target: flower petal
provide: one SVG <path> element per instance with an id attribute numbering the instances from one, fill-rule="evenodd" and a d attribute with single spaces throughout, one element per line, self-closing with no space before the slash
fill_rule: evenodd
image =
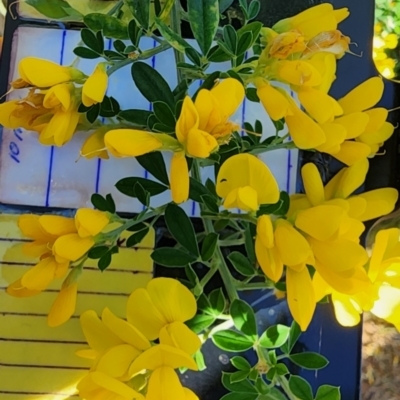
<path id="1" fill-rule="evenodd" d="M 96 371 L 102 372 L 111 377 L 116 378 L 122 378 L 129 370 L 129 368 L 132 363 L 141 353 L 140 351 L 133 347 L 127 344 L 123 344 L 111 348 L 102 355 L 96 365 Z"/>
<path id="2" fill-rule="evenodd" d="M 188 166 L 186 158 L 184 152 L 176 152 L 173 156 L 171 161 L 170 178 L 170 184 L 172 196 L 173 201 L 178 204 L 182 203 L 188 200 L 189 194 L 189 190 L 190 182 Z"/>
<path id="3" fill-rule="evenodd" d="M 35 290 L 30 290 L 24 287 L 21 282 L 21 279 L 18 279 L 18 280 L 9 285 L 6 290 L 7 294 L 11 296 L 20 298 L 31 297 L 41 293 L 41 291 Z"/>
<path id="4" fill-rule="evenodd" d="M 192 391 L 190 389 L 186 388 L 184 388 L 185 396 L 185 400 L 199 400 L 198 396 Z"/>
<path id="5" fill-rule="evenodd" d="M 380 77 L 374 77 L 365 81 L 358 86 L 352 90 L 345 96 L 339 100 L 339 103 L 342 107 L 345 113 L 348 114 L 354 112 L 367 110 L 377 104 L 383 95 L 384 87 L 383 79 Z"/>
<path id="6" fill-rule="evenodd" d="M 115 130 L 111 130 L 105 134 L 104 141 L 108 151 L 116 157 L 137 157 L 154 151 L 162 147 L 162 142 L 157 138 L 157 134 L 155 134 L 143 131 L 130 129 L 117 129 Z"/>
<path id="7" fill-rule="evenodd" d="M 379 318 L 386 320 L 386 321 L 395 325 L 398 330 L 400 327 L 400 289 L 392 287 L 383 283 L 379 289 L 379 299 L 374 303 L 374 307 L 370 311 Z"/>
<path id="8" fill-rule="evenodd" d="M 218 147 L 218 143 L 214 137 L 210 134 L 204 131 L 197 129 L 193 128 L 187 133 L 186 142 L 186 153 L 192 157 L 203 158 L 208 158 L 213 151 L 217 150 Z"/>
<path id="9" fill-rule="evenodd" d="M 315 301 L 318 302 L 320 301 L 326 296 L 332 292 L 332 289 L 326 282 L 318 272 L 319 271 L 315 271 L 314 275 L 312 280 L 315 297 Z"/>
<path id="10" fill-rule="evenodd" d="M 277 121 L 283 118 L 288 114 L 289 108 L 289 102 L 286 97 L 278 90 L 268 83 L 269 82 L 264 81 L 263 84 L 257 86 L 257 94 L 263 106 L 268 114 L 272 120 Z"/>
<path id="11" fill-rule="evenodd" d="M 261 241 L 257 235 L 255 242 L 255 249 L 257 260 L 261 268 L 266 276 L 274 282 L 279 281 L 282 276 L 283 272 L 283 264 L 279 256 L 279 254 L 276 248 L 271 248 L 271 249 L 264 247 Z"/>
<path id="12" fill-rule="evenodd" d="M 57 236 L 57 237 L 73 233 L 77 233 L 76 232 L 75 224 L 73 218 L 69 218 L 55 215 L 43 215 L 39 217 L 39 222 L 43 230 L 50 235 Z"/>
<path id="13" fill-rule="evenodd" d="M 124 341 L 113 333 L 99 318 L 95 312 L 91 310 L 87 310 L 80 317 L 80 323 L 85 337 L 90 347 L 100 353 L 101 353 L 112 347 L 120 345 L 124 343 Z"/>
<path id="14" fill-rule="evenodd" d="M 320 74 L 316 68 L 310 63 L 306 61 L 300 60 L 288 61 L 290 60 L 284 60 L 279 63 L 278 75 L 280 79 L 290 84 L 298 86 L 309 86 L 311 87 L 320 85 L 322 82 L 322 78 Z"/>
<path id="15" fill-rule="evenodd" d="M 198 336 L 183 323 L 181 322 L 174 322 L 169 324 L 162 328 L 160 332 L 160 343 L 170 346 L 178 348 L 191 355 L 195 354 L 201 347 L 201 342 Z"/>
<path id="16" fill-rule="evenodd" d="M 358 140 L 369 145 L 379 144 L 383 143 L 387 140 L 393 135 L 395 127 L 390 123 L 388 122 L 384 122 L 384 124 L 377 131 L 371 132 L 366 132 L 360 135 L 357 139 Z"/>
<path id="17" fill-rule="evenodd" d="M 168 367 L 160 367 L 155 370 L 151 375 L 149 380 L 147 393 L 146 400 L 186 400 L 186 395 L 178 376 L 176 372 L 172 368 Z"/>
<path id="18" fill-rule="evenodd" d="M 66 260 L 72 261 L 76 261 L 89 251 L 91 247 L 93 247 L 95 243 L 94 239 L 92 237 L 82 238 L 77 234 L 69 234 L 60 237 L 56 240 L 53 247 L 53 251 L 56 256 Z"/>
<path id="19" fill-rule="evenodd" d="M 181 144 L 185 144 L 190 130 L 193 129 L 197 130 L 199 126 L 199 115 L 197 110 L 190 96 L 186 96 L 183 102 L 181 112 L 178 120 L 176 124 L 176 135 L 178 140 Z"/>
<path id="20" fill-rule="evenodd" d="M 77 284 L 78 283 L 74 282 L 70 285 L 62 288 L 52 306 L 48 316 L 48 325 L 51 327 L 59 326 L 68 321 L 73 314 L 75 310 L 76 305 L 77 289 Z"/>
<path id="21" fill-rule="evenodd" d="M 227 119 L 235 113 L 239 106 L 243 102 L 245 95 L 245 91 L 243 86 L 237 79 L 231 78 L 227 78 L 219 83 L 211 89 L 211 93 L 216 99 L 218 103 L 220 112 L 221 112 L 223 121 Z"/>
<path id="22" fill-rule="evenodd" d="M 335 158 L 347 165 L 351 166 L 356 163 L 369 156 L 371 152 L 371 148 L 367 145 L 363 143 L 356 142 L 350 141 L 345 141 L 341 146 L 341 148 L 339 152 L 332 154 L 334 158 Z"/>
<path id="23" fill-rule="evenodd" d="M 76 211 L 75 217 L 75 223 L 78 233 L 81 238 L 85 238 L 91 236 L 95 236 L 101 232 L 109 223 L 109 217 L 105 213 L 101 211 L 88 208 L 81 208 Z"/>
<path id="24" fill-rule="evenodd" d="M 369 163 L 367 159 L 362 159 L 348 168 L 345 168 L 343 174 L 337 187 L 335 197 L 346 198 L 356 191 L 364 182 L 369 168 Z"/>
<path id="25" fill-rule="evenodd" d="M 99 63 L 95 68 L 91 76 L 87 79 L 82 88 L 82 102 L 86 107 L 90 107 L 95 104 L 100 103 L 103 101 L 108 85 L 108 76 L 106 70 L 106 63 Z"/>
<path id="26" fill-rule="evenodd" d="M 117 317 L 107 308 L 104 308 L 102 315 L 102 320 L 104 324 L 113 334 L 119 338 L 124 342 L 129 344 L 135 348 L 142 351 L 146 350 L 151 347 L 151 345 L 147 338 L 139 331 L 136 327 L 122 319 Z"/>
<path id="27" fill-rule="evenodd" d="M 248 186 L 254 189 L 257 193 L 259 204 L 274 204 L 278 202 L 280 194 L 278 185 L 273 175 L 269 169 L 261 160 L 254 156 L 249 154 L 239 154 L 231 157 L 223 163 L 218 173 L 216 189 L 218 195 L 225 199 L 233 190 Z"/>
<path id="28" fill-rule="evenodd" d="M 34 290 L 41 291 L 47 288 L 48 285 L 52 282 L 54 278 L 57 265 L 53 257 L 49 257 L 42 260 L 35 266 L 29 269 L 21 278 L 21 284 L 25 287 L 30 290 Z"/>
<path id="29" fill-rule="evenodd" d="M 335 124 L 338 124 L 345 128 L 346 132 L 346 139 L 352 139 L 357 137 L 361 135 L 365 130 L 368 125 L 369 121 L 369 117 L 367 113 L 361 112 L 353 112 L 355 113 L 348 114 L 342 117 L 335 119 Z"/>
<path id="30" fill-rule="evenodd" d="M 29 214 L 24 214 L 19 216 L 18 221 L 18 228 L 22 231 L 23 235 L 32 239 L 47 242 L 55 238 L 45 231 L 43 229 L 39 222 L 41 217 L 39 215 Z"/>
<path id="31" fill-rule="evenodd" d="M 261 215 L 257 220 L 257 236 L 261 241 L 264 247 L 268 248 L 272 248 L 274 245 L 274 236 L 272 220 L 270 216 L 268 215 Z"/>
<path id="32" fill-rule="evenodd" d="M 286 280 L 288 305 L 291 313 L 295 321 L 299 324 L 302 331 L 306 331 L 313 317 L 316 305 L 315 296 L 311 278 L 308 269 L 304 267 L 299 273 L 291 268 L 287 268 Z"/>
<path id="33" fill-rule="evenodd" d="M 170 367 L 174 369 L 179 368 L 188 368 L 197 372 L 198 368 L 196 363 L 191 356 L 182 350 L 174 347 L 162 344 L 160 344 L 152 347 L 144 352 L 135 359 L 132 364 L 129 373 L 132 376 L 143 370 L 149 370 L 153 371 L 161 367 L 166 366 Z"/>
<path id="34" fill-rule="evenodd" d="M 332 293 L 332 301 L 334 308 L 337 321 L 343 326 L 349 327 L 356 326 L 360 322 L 361 318 L 360 314 L 364 311 L 359 307 L 359 305 L 347 295 L 336 292 Z"/>
<path id="35" fill-rule="evenodd" d="M 326 141 L 322 144 L 316 147 L 317 150 L 321 152 L 326 152 L 330 154 L 334 154 L 340 151 L 340 145 L 345 141 L 347 133 L 346 129 L 342 125 L 334 123 L 326 123 L 321 126 L 326 136 Z"/>
<path id="36" fill-rule="evenodd" d="M 380 217 L 384 215 L 388 214 L 393 211 L 396 203 L 398 199 L 398 190 L 391 188 L 382 188 L 363 193 L 357 196 L 367 200 L 367 207 L 364 213 L 357 217 L 361 221 L 366 221 Z"/>
<path id="37" fill-rule="evenodd" d="M 224 205 L 225 209 L 238 208 L 246 212 L 257 211 L 259 208 L 258 199 L 258 195 L 256 191 L 248 185 L 244 187 L 235 189 L 229 193 L 225 200 Z"/>
<path id="38" fill-rule="evenodd" d="M 288 222 L 282 219 L 278 219 L 276 222 L 275 237 L 275 243 L 283 263 L 288 266 L 295 266 L 304 263 L 309 257 L 311 253 L 311 249 L 306 239 Z"/>
<path id="39" fill-rule="evenodd" d="M 311 204 L 315 206 L 320 204 L 324 202 L 325 200 L 324 188 L 322 180 L 318 169 L 314 163 L 308 163 L 302 167 L 301 172 L 303 183 L 307 197 Z"/>
<path id="40" fill-rule="evenodd" d="M 104 139 L 105 135 L 105 132 L 101 130 L 98 130 L 88 137 L 83 144 L 80 151 L 80 155 L 88 159 L 91 159 L 96 157 L 104 159 L 109 159 L 109 156 L 106 147 Z"/>
<path id="41" fill-rule="evenodd" d="M 325 241 L 333 237 L 339 230 L 345 213 L 343 209 L 337 206 L 331 205 L 323 205 L 319 206 L 316 206 L 307 210 L 300 211 L 297 215 L 295 223 L 295 226 L 312 237 L 319 240 Z"/>
<path id="42" fill-rule="evenodd" d="M 369 116 L 369 122 L 366 128 L 365 129 L 365 133 L 373 133 L 379 130 L 383 125 L 386 121 L 388 117 L 388 110 L 384 108 L 375 108 L 364 112 Z"/>

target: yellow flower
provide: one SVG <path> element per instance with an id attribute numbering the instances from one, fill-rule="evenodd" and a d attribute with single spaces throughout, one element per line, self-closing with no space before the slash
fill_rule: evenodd
<path id="1" fill-rule="evenodd" d="M 357 195 L 351 195 L 364 183 L 369 166 L 368 160 L 364 159 L 353 165 L 342 169 L 333 177 L 325 187 L 324 186 L 317 168 L 314 164 L 310 163 L 303 166 L 301 172 L 306 194 L 297 194 L 291 196 L 291 205 L 288 214 L 289 218 L 295 218 L 299 210 L 303 210 L 313 206 L 324 204 L 337 204 L 344 208 L 352 219 L 364 222 L 390 213 L 394 208 L 398 198 L 398 191 L 393 188 L 389 188 L 377 189 Z M 359 228 L 361 234 L 363 229 Z"/>
<path id="2" fill-rule="evenodd" d="M 144 370 L 152 371 L 148 383 L 146 400 L 157 400 L 161 399 L 168 400 L 185 400 L 193 398 L 193 394 L 184 390 L 175 369 L 180 368 L 188 368 L 192 370 L 198 370 L 197 364 L 189 355 L 182 350 L 163 344 L 154 346 L 137 357 L 132 364 L 130 370 L 130 375 L 134 376 Z"/>
<path id="3" fill-rule="evenodd" d="M 108 76 L 106 70 L 106 63 L 99 63 L 96 67 L 92 74 L 86 81 L 83 86 L 82 91 L 82 102 L 84 106 L 89 107 L 95 104 L 100 103 L 103 101 L 108 85 Z"/>
<path id="4" fill-rule="evenodd" d="M 171 160 L 170 175 L 170 182 L 172 197 L 173 201 L 178 204 L 182 203 L 188 200 L 189 191 L 190 185 L 190 181 L 188 167 L 184 151 L 180 152 L 175 152 Z"/>
<path id="5" fill-rule="evenodd" d="M 367 80 L 352 90 L 348 94 L 338 101 L 344 112 L 344 115 L 334 120 L 335 125 L 341 125 L 346 131 L 346 140 L 341 143 L 339 147 L 335 146 L 331 148 L 318 148 L 316 149 L 332 155 L 345 164 L 351 165 L 366 157 L 375 155 L 383 143 L 390 138 L 394 131 L 393 125 L 386 121 L 388 112 L 385 108 L 373 108 L 382 97 L 384 86 L 382 79 L 378 77 L 374 77 Z M 335 131 L 331 131 L 331 135 L 335 135 Z"/>
<path id="6" fill-rule="evenodd" d="M 280 59 L 286 59 L 291 55 L 297 53 L 303 52 L 307 46 L 303 35 L 296 31 L 285 32 L 280 34 L 276 33 L 272 29 L 268 28 L 262 28 L 262 33 L 263 37 L 266 41 L 266 47 L 260 57 L 261 62 L 267 62 L 269 57 Z"/>
<path id="7" fill-rule="evenodd" d="M 224 143 L 228 141 L 232 132 L 241 128 L 238 125 L 228 120 L 236 111 L 239 106 L 243 101 L 245 96 L 245 91 L 243 85 L 237 80 L 232 78 L 228 78 L 217 84 L 210 90 L 202 89 L 198 94 L 194 103 L 199 116 L 199 124 L 198 128 L 203 131 L 207 132 L 215 138 L 220 143 Z"/>
<path id="8" fill-rule="evenodd" d="M 274 204 L 279 200 L 280 194 L 278 185 L 274 177 L 267 166 L 255 156 L 248 154 L 240 154 L 231 157 L 226 161 L 222 165 L 217 176 L 216 189 L 218 196 L 225 198 L 224 207 L 228 209 L 233 208 L 239 208 L 245 211 L 256 211 L 263 204 Z"/>
<path id="9" fill-rule="evenodd" d="M 58 261 L 76 261 L 86 254 L 95 243 L 94 237 L 102 231 L 109 222 L 108 216 L 101 211 L 85 208 L 78 210 L 75 216 L 75 232 L 58 237 L 54 243 L 53 248 L 53 253 Z"/>
<path id="10" fill-rule="evenodd" d="M 145 400 L 144 396 L 125 384 L 101 372 L 96 371 L 94 372 L 90 372 L 78 383 L 77 387 L 80 397 L 89 400 L 94 400 L 101 398 L 124 400 Z"/>
<path id="11" fill-rule="evenodd" d="M 51 61 L 32 57 L 25 57 L 20 62 L 18 68 L 20 79 L 11 83 L 14 88 L 19 88 L 31 86 L 42 88 L 54 86 L 61 83 L 73 81 L 78 81 L 84 78 L 85 76 L 82 72 L 74 68 L 65 66 L 61 66 Z"/>
<path id="12" fill-rule="evenodd" d="M 107 308 L 102 312 L 102 320 L 100 320 L 94 311 L 87 311 L 81 315 L 80 319 L 82 330 L 89 345 L 90 349 L 79 350 L 76 354 L 82 357 L 93 359 L 94 363 L 92 369 L 93 370 L 106 374 L 111 377 L 125 381 L 129 380 L 129 369 L 133 361 L 144 351 L 150 348 L 151 344 L 148 340 L 136 327 L 122 319 L 117 317 Z"/>
<path id="13" fill-rule="evenodd" d="M 150 340 L 154 340 L 160 337 L 160 331 L 171 324 L 176 323 L 182 324 L 195 316 L 197 308 L 196 299 L 191 292 L 177 280 L 169 278 L 157 278 L 150 281 L 146 288 L 140 288 L 134 291 L 129 298 L 127 306 L 127 320 L 136 327 Z M 179 341 L 190 343 L 199 339 L 192 331 L 186 331 L 182 328 L 182 336 Z"/>
<path id="14" fill-rule="evenodd" d="M 348 9 L 346 8 L 335 10 L 331 4 L 325 3 L 310 8 L 292 17 L 284 19 L 276 23 L 272 28 L 274 30 L 280 33 L 295 30 L 299 31 L 308 40 L 322 32 L 327 31 L 336 30 L 339 23 L 348 17 L 349 13 Z"/>
<path id="15" fill-rule="evenodd" d="M 349 51 L 350 38 L 344 35 L 338 30 L 333 30 L 329 31 L 325 31 L 312 38 L 308 43 L 307 41 L 307 47 L 303 55 L 305 57 L 309 56 L 309 55 L 321 52 L 325 52 L 333 54 L 338 59 L 342 58 L 345 53 Z"/>
<path id="16" fill-rule="evenodd" d="M 49 312 L 47 322 L 50 327 L 54 327 L 62 325 L 70 319 L 74 312 L 76 307 L 77 291 L 77 282 L 69 283 L 67 279 L 64 283 L 60 291 Z"/>
<path id="17" fill-rule="evenodd" d="M 107 132 L 107 128 L 103 127 L 105 128 L 100 128 L 88 137 L 83 144 L 80 151 L 80 155 L 88 159 L 91 159 L 96 157 L 104 159 L 109 159 L 108 152 L 105 143 L 105 135 Z"/>

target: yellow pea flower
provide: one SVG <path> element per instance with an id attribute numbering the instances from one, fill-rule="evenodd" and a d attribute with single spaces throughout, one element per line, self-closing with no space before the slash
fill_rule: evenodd
<path id="1" fill-rule="evenodd" d="M 257 80 L 256 82 L 257 94 L 263 106 L 268 114 L 272 120 L 277 121 L 287 116 L 290 112 L 290 105 L 289 101 L 285 95 L 280 88 L 275 87 L 266 80 Z"/>
<path id="2" fill-rule="evenodd" d="M 147 339 L 136 327 L 122 319 L 117 317 L 107 308 L 102 312 L 102 320 L 100 320 L 94 311 L 87 311 L 81 315 L 80 319 L 82 330 L 91 349 L 78 350 L 77 355 L 86 358 L 94 359 L 93 370 L 106 374 L 110 377 L 125 381 L 129 380 L 129 376 L 128 371 L 133 361 L 144 351 L 150 348 L 151 344 Z"/>
<path id="3" fill-rule="evenodd" d="M 307 47 L 304 36 L 297 32 L 293 31 L 278 34 L 274 32 L 272 40 L 269 41 L 265 50 L 268 54 L 271 57 L 279 59 L 286 59 L 291 55 L 296 53 L 303 52 Z M 270 29 L 268 28 L 262 28 L 265 29 Z"/>
<path id="4" fill-rule="evenodd" d="M 99 63 L 95 68 L 93 72 L 86 81 L 83 86 L 82 91 L 82 102 L 84 106 L 89 107 L 95 104 L 100 103 L 103 101 L 108 85 L 108 77 L 105 63 Z"/>
<path id="5" fill-rule="evenodd" d="M 49 326 L 52 327 L 60 326 L 69 320 L 73 314 L 76 308 L 77 290 L 78 287 L 76 282 L 69 283 L 67 279 L 64 283 L 57 297 L 52 306 L 48 315 L 47 321 Z"/>
<path id="6" fill-rule="evenodd" d="M 318 52 L 325 52 L 333 54 L 338 59 L 342 58 L 345 53 L 349 51 L 350 38 L 344 35 L 338 30 L 333 30 L 329 31 L 325 31 L 312 38 L 308 43 L 307 41 L 307 47 L 303 55 L 305 57 Z"/>
<path id="7" fill-rule="evenodd" d="M 199 116 L 199 129 L 208 133 L 214 137 L 219 144 L 228 142 L 232 132 L 240 129 L 240 126 L 230 121 L 229 118 L 235 113 L 239 106 L 243 102 L 245 95 L 245 91 L 243 85 L 237 80 L 232 78 L 228 78 L 219 83 L 210 90 L 202 89 L 197 96 L 194 104 Z"/>
<path id="8" fill-rule="evenodd" d="M 97 157 L 103 159 L 109 159 L 108 152 L 105 143 L 105 135 L 107 132 L 107 128 L 99 128 L 86 139 L 82 146 L 80 151 L 80 155 L 85 158 L 90 159 Z"/>
<path id="9" fill-rule="evenodd" d="M 51 61 L 33 57 L 25 57 L 20 62 L 18 68 L 20 78 L 10 84 L 15 88 L 20 88 L 32 86 L 40 88 L 45 88 L 54 86 L 61 83 L 82 80 L 85 76 L 82 72 L 72 67 L 65 66 L 61 66 Z"/>
<path id="10" fill-rule="evenodd" d="M 149 340 L 154 340 L 160 337 L 161 330 L 173 323 L 178 322 L 182 324 L 195 316 L 197 308 L 196 299 L 191 292 L 183 285 L 175 279 L 167 278 L 157 278 L 150 281 L 145 288 L 140 288 L 134 291 L 129 298 L 127 306 L 127 321 L 139 329 Z M 181 343 L 192 343 L 194 333 L 191 331 L 186 331 L 182 328 L 182 337 L 178 338 Z"/>
<path id="11" fill-rule="evenodd" d="M 319 73 L 321 77 L 321 84 L 313 88 L 320 90 L 325 93 L 328 93 L 330 89 L 332 84 L 336 78 L 336 74 L 337 64 L 335 56 L 333 54 L 324 52 L 320 52 L 313 55 L 307 60 Z"/>
<path id="12" fill-rule="evenodd" d="M 152 371 L 148 383 L 146 400 L 158 400 L 162 398 L 166 400 L 187 400 L 187 395 L 193 398 L 193 394 L 184 390 L 175 369 L 180 368 L 188 368 L 197 372 L 198 368 L 193 358 L 182 350 L 174 347 L 163 344 L 159 344 L 147 350 L 137 357 L 133 362 L 130 369 L 130 375 L 134 376 L 144 370 Z"/>
<path id="13" fill-rule="evenodd" d="M 267 166 L 255 156 L 248 154 L 239 154 L 231 157 L 222 164 L 217 177 L 216 187 L 217 195 L 225 199 L 224 204 L 224 208 L 238 208 L 248 212 L 257 211 L 261 204 L 274 204 L 279 200 L 280 194 L 278 185 L 274 177 Z"/>
<path id="14" fill-rule="evenodd" d="M 291 205 L 288 214 L 289 218 L 295 218 L 299 211 L 315 206 L 325 204 L 338 204 L 345 208 L 350 218 L 363 222 L 383 216 L 393 211 L 398 198 L 398 191 L 393 188 L 376 189 L 357 195 L 351 195 L 364 183 L 369 167 L 368 160 L 364 159 L 353 165 L 342 169 L 324 186 L 317 168 L 314 164 L 308 163 L 302 167 L 301 173 L 306 194 L 298 194 L 291 197 Z M 341 200 L 346 200 L 345 204 Z M 337 203 L 338 199 L 341 203 Z"/>
<path id="15" fill-rule="evenodd" d="M 125 384 L 116 379 L 109 376 L 101 372 L 96 371 L 94 372 L 90 372 L 78 383 L 77 387 L 80 397 L 89 400 L 94 400 L 100 397 L 102 398 L 124 400 L 145 400 L 144 396 Z"/>
<path id="16" fill-rule="evenodd" d="M 308 40 L 324 31 L 336 30 L 339 23 L 348 17 L 349 13 L 348 9 L 346 8 L 335 10 L 331 4 L 325 3 L 310 8 L 292 17 L 284 19 L 276 23 L 272 28 L 274 30 L 280 33 L 292 30 L 297 30 Z"/>

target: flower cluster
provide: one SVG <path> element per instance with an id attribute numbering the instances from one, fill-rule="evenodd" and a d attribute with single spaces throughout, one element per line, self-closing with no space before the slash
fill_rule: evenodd
<path id="1" fill-rule="evenodd" d="M 255 240 L 255 250 L 258 262 L 265 275 L 274 282 L 278 282 L 285 272 L 288 303 L 291 313 L 302 329 L 306 330 L 313 316 L 317 301 L 321 300 L 326 294 L 335 293 L 332 298 L 337 305 L 340 298 L 353 295 L 357 296 L 373 288 L 371 273 L 367 274 L 366 267 L 369 259 L 366 250 L 359 244 L 361 235 L 365 229 L 363 222 L 388 214 L 393 210 L 398 197 L 397 190 L 390 188 L 373 190 L 359 195 L 352 195 L 364 182 L 368 169 L 368 161 L 364 159 L 350 167 L 344 168 L 324 187 L 317 168 L 314 164 L 306 164 L 302 169 L 302 173 L 306 194 L 291 195 L 290 211 L 285 216 L 259 215 L 257 219 L 257 232 Z M 261 204 L 270 204 L 279 199 L 279 193 L 276 183 L 268 168 L 254 156 L 242 154 L 230 158 L 221 168 L 217 178 L 217 193 L 225 199 L 224 206 L 228 208 L 239 208 L 243 211 L 253 213 L 258 210 Z M 347 310 L 341 302 L 341 309 L 336 307 L 339 322 L 345 323 L 346 319 L 342 314 Z M 368 303 L 363 309 L 371 309 L 375 297 L 364 295 Z M 236 171 L 243 171 L 243 175 Z"/>
<path id="2" fill-rule="evenodd" d="M 87 107 L 102 102 L 108 85 L 108 79 L 104 63 L 99 63 L 89 78 L 79 70 L 73 67 L 59 65 L 50 61 L 28 57 L 21 60 L 19 64 L 19 72 L 20 78 L 11 83 L 12 89 L 28 89 L 28 94 L 20 100 L 11 100 L 0 105 L 0 122 L 4 127 L 12 129 L 21 128 L 38 132 L 40 144 L 49 145 L 55 145 L 59 147 L 69 142 L 76 131 L 80 122 L 85 123 L 82 116 L 78 110 L 81 103 Z"/>
<path id="3" fill-rule="evenodd" d="M 20 278 L 8 286 L 7 293 L 16 297 L 27 297 L 36 295 L 44 291 L 56 279 L 64 278 L 72 265 L 73 267 L 64 282 L 60 292 L 49 313 L 48 322 L 49 326 L 59 326 L 68 320 L 75 310 L 77 291 L 77 279 L 81 271 L 86 254 L 95 244 L 95 238 L 105 227 L 109 222 L 108 216 L 100 211 L 89 209 L 78 209 L 74 219 L 55 215 L 44 215 L 40 216 L 31 214 L 21 215 L 18 224 L 23 234 L 32 241 L 23 245 L 23 252 L 27 255 L 41 260 Z M 79 264 L 74 267 L 74 263 Z"/>
<path id="4" fill-rule="evenodd" d="M 200 338 L 183 323 L 196 315 L 197 305 L 194 296 L 188 289 L 176 280 L 168 278 L 154 278 L 146 287 L 135 290 L 129 298 L 127 305 L 127 320 L 120 319 L 107 308 L 103 311 L 101 321 L 94 311 L 87 311 L 81 315 L 81 325 L 90 349 L 78 350 L 77 355 L 94 360 L 91 370 L 79 383 L 77 388 L 81 397 L 87 400 L 102 398 L 130 400 L 170 400 L 195 400 L 199 398 L 190 390 L 183 387 L 175 370 L 179 368 L 198 369 L 197 365 L 192 356 L 201 348 Z"/>

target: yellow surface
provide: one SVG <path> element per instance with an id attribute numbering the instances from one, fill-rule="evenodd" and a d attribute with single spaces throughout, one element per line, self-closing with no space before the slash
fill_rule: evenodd
<path id="1" fill-rule="evenodd" d="M 90 362 L 76 356 L 74 351 L 87 347 L 79 323 L 79 316 L 84 310 L 92 309 L 99 313 L 107 306 L 118 316 L 124 317 L 127 297 L 136 288 L 145 286 L 152 276 L 153 263 L 150 256 L 154 243 L 154 230 L 149 234 L 140 245 L 133 249 L 121 248 L 119 253 L 113 256 L 113 261 L 109 268 L 103 273 L 96 269 L 97 260 L 88 261 L 80 278 L 76 313 L 66 324 L 57 328 L 48 328 L 46 321 L 46 316 L 58 292 L 62 280 L 56 281 L 44 292 L 37 296 L 23 299 L 14 298 L 6 294 L 5 290 L 8 284 L 20 277 L 36 261 L 23 256 L 21 249 L 23 239 L 16 224 L 18 216 L 10 215 L 0 215 L 0 400 L 79 400 L 75 393 L 75 384 L 85 374 Z"/>

